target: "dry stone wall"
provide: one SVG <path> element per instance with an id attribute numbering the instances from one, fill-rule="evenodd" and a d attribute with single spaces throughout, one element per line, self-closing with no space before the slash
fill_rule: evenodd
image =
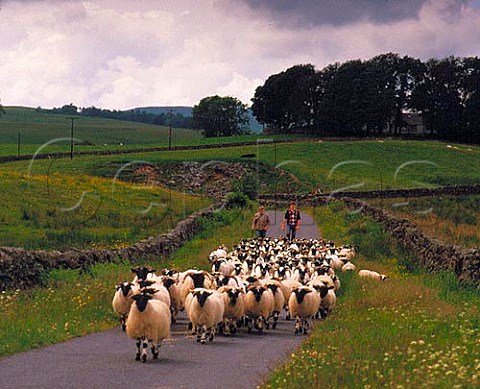
<path id="1" fill-rule="evenodd" d="M 116 249 L 71 249 L 64 251 L 55 251 L 27 250 L 19 248 L 0 247 L 0 290 L 13 289 L 23 289 L 40 284 L 43 274 L 54 269 L 84 269 L 96 263 L 115 262 L 121 260 L 127 260 L 133 263 L 142 260 L 155 260 L 167 258 L 188 240 L 201 231 L 202 225 L 199 219 L 212 217 L 218 205 L 214 205 L 204 210 L 195 212 L 183 220 L 170 232 L 143 240 L 128 247 Z"/>

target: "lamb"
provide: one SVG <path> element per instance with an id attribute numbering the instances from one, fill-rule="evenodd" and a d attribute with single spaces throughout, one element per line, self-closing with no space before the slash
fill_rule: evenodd
<path id="1" fill-rule="evenodd" d="M 302 333 L 307 334 L 310 325 L 309 318 L 315 315 L 319 309 L 320 301 L 320 296 L 314 289 L 307 286 L 300 286 L 293 290 L 288 302 L 290 314 L 295 317 L 295 334 Z"/>
<path id="2" fill-rule="evenodd" d="M 264 325 L 267 330 L 269 327 L 269 317 L 272 316 L 274 308 L 274 299 L 272 291 L 268 288 L 264 286 L 250 286 L 245 297 L 245 315 L 247 316 L 248 328 L 250 334 L 254 325 L 261 335 L 264 330 Z"/>
<path id="3" fill-rule="evenodd" d="M 133 301 L 131 297 L 136 291 L 133 283 L 128 282 L 124 282 L 116 285 L 116 291 L 113 298 L 112 302 L 112 306 L 114 311 L 119 317 L 121 325 L 122 330 L 125 331 L 125 322 L 131 307 Z"/>
<path id="4" fill-rule="evenodd" d="M 220 288 L 219 287 L 218 292 L 221 293 L 224 301 L 224 323 L 223 321 L 224 332 L 227 336 L 231 333 L 237 333 L 237 323 L 241 320 L 245 313 L 244 304 L 244 294 L 242 289 L 229 286 L 224 286 Z"/>
<path id="5" fill-rule="evenodd" d="M 126 321 L 126 332 L 128 337 L 136 340 L 137 351 L 135 360 L 145 362 L 147 358 L 147 351 L 148 343 L 151 343 L 151 350 L 153 359 L 157 359 L 159 354 L 159 349 L 162 340 L 171 337 L 170 331 L 171 319 L 169 307 L 161 301 L 153 299 L 148 290 L 146 290 L 132 296 L 133 302 Z"/>
<path id="6" fill-rule="evenodd" d="M 370 278 L 383 281 L 387 278 L 387 276 L 383 274 L 381 274 L 375 271 L 367 270 L 360 270 L 358 274 L 359 274 L 360 277 L 365 278 Z"/>
<path id="7" fill-rule="evenodd" d="M 223 321 L 224 311 L 224 303 L 222 295 L 218 291 L 201 288 L 195 288 L 192 292 L 192 297 L 188 305 L 188 309 L 187 313 L 190 320 L 197 333 L 197 342 L 204 344 L 206 343 L 206 339 L 208 336 L 210 342 L 214 340 L 216 326 Z"/>

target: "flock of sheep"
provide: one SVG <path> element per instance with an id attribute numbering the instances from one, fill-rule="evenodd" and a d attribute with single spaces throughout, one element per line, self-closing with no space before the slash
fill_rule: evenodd
<path id="1" fill-rule="evenodd" d="M 294 334 L 307 334 L 312 318 L 326 318 L 336 305 L 336 293 L 340 287 L 340 281 L 334 271 L 354 271 L 356 266 L 350 261 L 356 254 L 353 246 L 336 247 L 333 241 L 298 239 L 291 242 L 282 238 L 244 239 L 229 252 L 222 246 L 210 253 L 209 260 L 212 266 L 212 272 L 191 269 L 181 272 L 165 269 L 158 276 L 153 268 L 141 267 L 131 269 L 135 275 L 132 281 L 119 284 L 112 302 L 114 311 L 119 315 L 122 326 L 128 337 L 136 340 L 136 360 L 146 361 L 149 342 L 153 358 L 157 360 L 162 339 L 171 338 L 170 329 L 180 311 L 185 311 L 190 322 L 189 328 L 196 337 L 197 342 L 204 344 L 213 340 L 217 332 L 227 335 L 237 332 L 239 326 L 246 326 L 249 333 L 254 329 L 260 333 L 276 327 L 280 312 L 285 311 L 287 320 L 295 318 Z M 383 280 L 386 276 L 367 270 L 360 270 L 359 276 Z"/>

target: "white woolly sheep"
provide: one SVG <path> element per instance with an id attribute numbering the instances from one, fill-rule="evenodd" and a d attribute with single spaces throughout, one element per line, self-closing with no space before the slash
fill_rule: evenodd
<path id="1" fill-rule="evenodd" d="M 280 312 L 281 312 L 285 304 L 285 299 L 284 294 L 282 290 L 282 286 L 280 281 L 273 279 L 269 279 L 263 284 L 271 290 L 273 295 L 274 301 L 273 318 L 272 329 L 276 328 Z"/>
<path id="2" fill-rule="evenodd" d="M 237 327 L 238 323 L 242 319 L 245 313 L 244 304 L 244 293 L 242 289 L 229 286 L 223 286 L 218 289 L 219 294 L 221 292 L 224 302 L 224 315 L 223 328 L 224 334 L 228 336 L 231 333 L 237 333 Z"/>
<path id="3" fill-rule="evenodd" d="M 343 265 L 341 269 L 343 272 L 350 271 L 354 271 L 356 268 L 354 264 L 349 261 Z"/>
<path id="4" fill-rule="evenodd" d="M 136 358 L 137 362 L 141 357 L 142 362 L 146 362 L 148 343 L 151 343 L 151 350 L 153 358 L 157 360 L 162 339 L 171 338 L 170 331 L 171 320 L 169 307 L 161 301 L 152 299 L 152 296 L 146 291 L 132 296 L 134 302 L 131 307 L 126 322 L 126 333 L 128 337 L 136 340 L 137 351 Z"/>
<path id="5" fill-rule="evenodd" d="M 167 288 L 166 288 L 161 280 L 156 278 L 155 280 L 139 280 L 136 285 L 140 288 L 140 292 L 144 289 L 149 289 L 153 299 L 158 300 L 164 302 L 170 309 L 171 303 L 170 295 Z"/>
<path id="6" fill-rule="evenodd" d="M 187 314 L 194 328 L 196 328 L 197 338 L 197 342 L 204 344 L 206 343 L 206 339 L 208 336 L 209 341 L 213 341 L 215 334 L 215 329 L 217 325 L 223 321 L 224 309 L 224 303 L 222 295 L 218 291 L 201 288 L 197 288 L 192 291 L 192 297 L 188 305 Z"/>
<path id="7" fill-rule="evenodd" d="M 137 292 L 138 288 L 135 288 L 133 283 L 128 282 L 124 282 L 116 285 L 116 291 L 113 298 L 112 302 L 112 306 L 115 313 L 119 315 L 119 319 L 121 324 L 122 330 L 125 331 L 125 322 L 133 302 L 131 298 L 132 295 Z"/>
<path id="8" fill-rule="evenodd" d="M 284 295 L 285 301 L 285 303 L 284 308 L 286 312 L 286 320 L 290 320 L 291 316 L 289 312 L 288 303 L 291 294 L 293 289 L 302 285 L 300 282 L 292 279 L 285 279 L 281 281 L 281 289 Z"/>
<path id="9" fill-rule="evenodd" d="M 320 296 L 314 289 L 307 286 L 300 286 L 293 290 L 288 302 L 290 314 L 295 318 L 295 335 L 303 331 L 304 334 L 307 334 L 309 326 L 310 326 L 309 319 L 318 312 L 320 303 Z"/>
<path id="10" fill-rule="evenodd" d="M 383 281 L 387 278 L 387 276 L 383 274 L 381 274 L 375 271 L 367 270 L 364 269 L 359 271 L 359 276 L 363 278 L 370 278 Z"/>
<path id="11" fill-rule="evenodd" d="M 272 291 L 268 288 L 264 286 L 250 286 L 245 297 L 245 315 L 247 316 L 248 328 L 249 334 L 252 330 L 253 326 L 262 334 L 264 330 L 264 325 L 267 330 L 269 327 L 269 317 L 272 316 L 274 308 L 274 299 Z"/>

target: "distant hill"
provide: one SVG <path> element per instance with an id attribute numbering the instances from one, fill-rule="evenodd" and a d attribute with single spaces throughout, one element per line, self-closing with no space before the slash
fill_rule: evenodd
<path id="1" fill-rule="evenodd" d="M 167 114 L 171 112 L 174 115 L 179 114 L 188 117 L 192 117 L 192 111 L 193 107 L 183 106 L 171 106 L 173 107 L 165 106 L 158 106 L 154 107 L 138 107 L 131 110 L 138 111 L 145 111 L 146 113 L 159 114 Z M 247 116 L 249 120 L 248 126 L 253 133 L 262 133 L 263 126 L 257 121 L 253 115 L 252 111 L 248 108 Z"/>

